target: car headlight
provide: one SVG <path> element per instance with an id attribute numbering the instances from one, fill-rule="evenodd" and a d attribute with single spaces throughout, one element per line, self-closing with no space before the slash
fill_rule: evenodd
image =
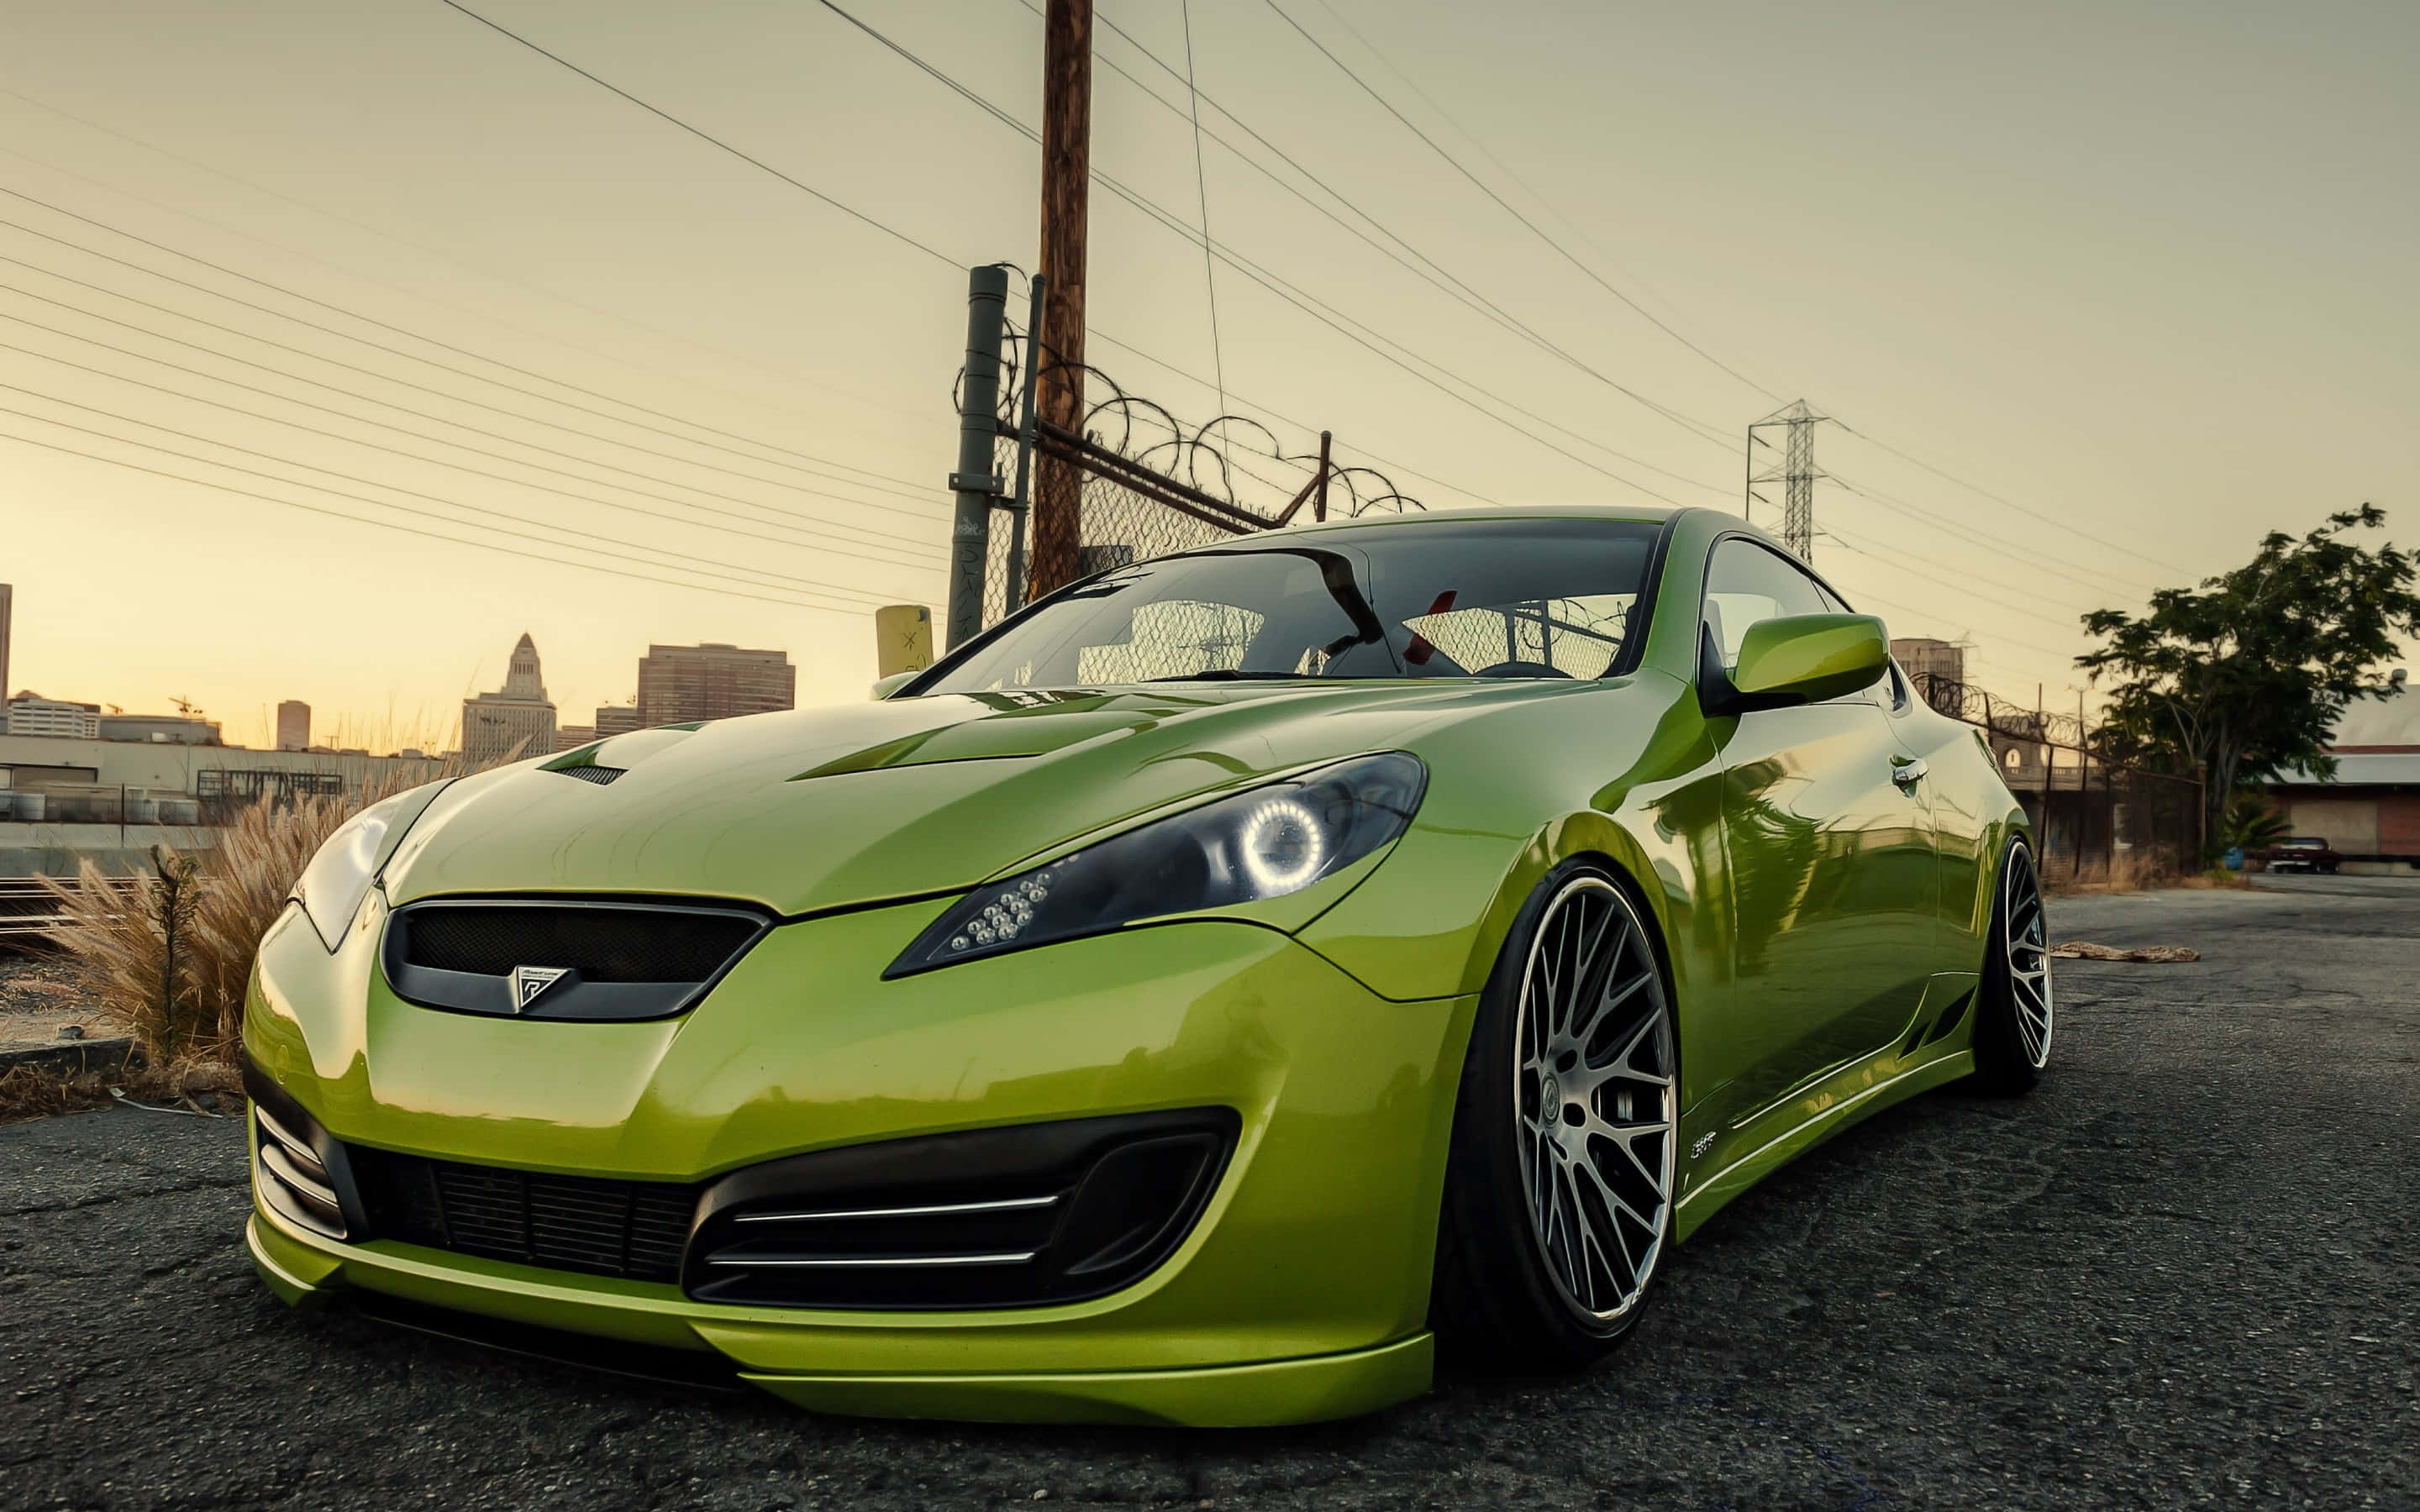
<path id="1" fill-rule="evenodd" d="M 410 827 L 446 784 L 441 781 L 415 788 L 376 803 L 345 821 L 319 848 L 297 883 L 293 893 L 329 950 L 336 950 L 382 868 Z"/>
<path id="2" fill-rule="evenodd" d="M 1408 753 L 1389 752 L 1348 760 L 1235 795 L 1128 831 L 1042 866 L 977 888 L 923 932 L 884 974 L 891 979 L 960 961 L 1111 930 L 1131 921 L 1276 898 L 1305 888 L 1395 840 L 1408 825 L 1425 792 L 1426 767 Z"/>

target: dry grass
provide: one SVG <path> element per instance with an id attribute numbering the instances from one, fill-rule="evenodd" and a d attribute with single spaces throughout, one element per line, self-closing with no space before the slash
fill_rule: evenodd
<path id="1" fill-rule="evenodd" d="M 241 1095 L 240 1075 L 226 1065 L 196 1061 L 161 1068 L 131 1066 L 116 1072 L 65 1072 L 23 1065 L 0 1075 L 0 1123 L 107 1105 L 116 1100 L 113 1092 L 137 1102 L 200 1112 L 226 1112 Z"/>
<path id="2" fill-rule="evenodd" d="M 258 942 L 283 908 L 307 864 L 327 838 L 351 814 L 409 784 L 398 780 L 350 798 L 311 797 L 280 808 L 265 799 L 220 831 L 219 843 L 202 863 L 165 850 L 155 851 L 150 874 L 133 881 L 107 878 L 86 860 L 70 881 L 45 880 L 68 919 L 53 935 L 71 962 L 71 982 L 93 1011 L 129 1024 L 149 1065 L 234 1065 L 240 1053 L 242 1013 Z"/>

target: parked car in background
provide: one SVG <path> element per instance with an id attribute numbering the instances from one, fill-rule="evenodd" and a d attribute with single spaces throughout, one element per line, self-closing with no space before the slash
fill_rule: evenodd
<path id="1" fill-rule="evenodd" d="M 2267 869 L 2273 872 L 2296 871 L 2334 873 L 2338 871 L 2342 856 L 2323 839 L 2316 837 L 2288 837 L 2278 841 L 2264 853 Z"/>

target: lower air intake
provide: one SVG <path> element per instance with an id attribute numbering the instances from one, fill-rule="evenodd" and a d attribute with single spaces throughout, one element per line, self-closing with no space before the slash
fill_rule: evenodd
<path id="1" fill-rule="evenodd" d="M 1048 1305 L 1102 1295 L 1131 1284 L 1163 1263 L 1191 1231 L 1230 1159 L 1240 1121 L 1232 1110 L 1218 1108 L 1063 1121 L 883 1142 L 803 1155 L 738 1171 L 708 1186 L 683 1274 L 684 1289 L 701 1301 L 757 1305 L 885 1310 L 971 1310 Z"/>
<path id="2" fill-rule="evenodd" d="M 682 1251 L 697 1204 L 698 1189 L 692 1184 L 566 1177 L 425 1158 L 355 1146 L 349 1152 L 373 1236 L 519 1263 L 642 1281 L 671 1282 L 679 1277 Z"/>

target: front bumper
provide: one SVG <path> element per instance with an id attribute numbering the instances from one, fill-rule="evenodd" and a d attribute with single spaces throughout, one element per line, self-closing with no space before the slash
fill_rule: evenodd
<path id="1" fill-rule="evenodd" d="M 579 1274 L 380 1239 L 348 1244 L 308 1232 L 257 1201 L 247 1240 L 265 1281 L 292 1304 L 352 1287 L 458 1311 L 637 1343 L 720 1352 L 753 1383 L 819 1412 L 1001 1420 L 1263 1424 L 1352 1415 L 1419 1393 L 1430 1376 L 1425 1310 L 1453 1092 L 1475 998 L 1386 1001 L 1285 934 L 1249 924 L 1202 920 L 1073 941 L 884 983 L 880 971 L 945 905 L 929 903 L 830 917 L 776 928 L 687 1016 L 644 1024 L 547 1023 L 433 1011 L 400 1002 L 377 972 L 378 902 L 334 956 L 290 919 L 265 942 L 245 1035 L 254 1060 L 336 1139 L 380 1149 L 567 1176 L 694 1181 L 783 1156 L 886 1139 L 1109 1114 L 1223 1105 L 1241 1115 L 1238 1143 L 1197 1225 L 1163 1265 L 1111 1295 L 1068 1304 L 960 1312 L 846 1311 L 701 1304 L 677 1286 Z"/>

